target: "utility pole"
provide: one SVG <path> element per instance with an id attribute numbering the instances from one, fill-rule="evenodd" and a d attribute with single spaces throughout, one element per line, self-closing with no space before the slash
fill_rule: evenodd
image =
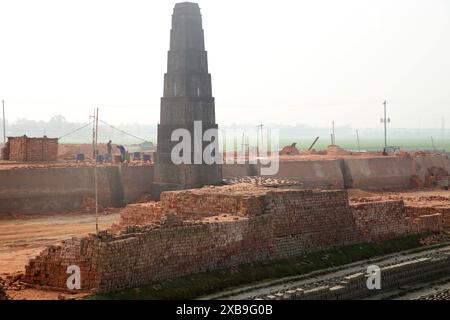
<path id="1" fill-rule="evenodd" d="M 94 164 L 95 162 L 94 169 L 95 190 L 95 207 L 96 227 L 96 231 L 97 235 L 99 233 L 98 212 L 98 171 L 97 167 L 98 141 L 98 117 L 99 109 L 97 108 L 96 110 L 94 122 L 95 129 L 94 134 L 94 148 L 95 146 L 94 153 Z"/>
<path id="2" fill-rule="evenodd" d="M 2 102 L 3 118 L 3 136 L 4 144 L 6 144 L 6 127 L 5 110 L 5 103 L 3 99 Z"/>
<path id="3" fill-rule="evenodd" d="M 93 119 L 93 124 L 92 133 L 93 131 L 92 140 L 92 144 L 93 152 L 92 154 L 95 161 L 96 159 L 96 153 L 95 138 L 96 114 L 96 109 L 94 109 L 94 112 L 92 117 Z"/>
<path id="4" fill-rule="evenodd" d="M 390 123 L 391 120 L 388 118 L 387 117 L 387 103 L 386 99 L 383 103 L 384 107 L 384 118 L 381 119 L 381 122 L 384 123 L 384 140 L 385 148 L 387 148 L 387 123 Z"/>
<path id="5" fill-rule="evenodd" d="M 333 119 L 332 124 L 332 144 L 335 145 L 335 124 Z"/>
<path id="6" fill-rule="evenodd" d="M 358 147 L 358 152 L 362 151 L 360 149 L 360 144 L 359 133 L 357 129 L 356 130 L 357 141 Z"/>

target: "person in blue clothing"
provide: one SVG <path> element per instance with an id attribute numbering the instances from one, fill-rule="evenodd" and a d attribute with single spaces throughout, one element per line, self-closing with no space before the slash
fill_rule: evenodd
<path id="1" fill-rule="evenodd" d="M 116 146 L 119 150 L 121 154 L 121 162 L 124 162 L 125 160 L 126 154 L 126 150 L 124 146 L 123 145 L 119 145 L 117 146 Z"/>

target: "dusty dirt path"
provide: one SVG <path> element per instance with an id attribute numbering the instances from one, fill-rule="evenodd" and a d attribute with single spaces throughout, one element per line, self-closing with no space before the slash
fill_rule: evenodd
<path id="1" fill-rule="evenodd" d="M 71 214 L 44 216 L 32 218 L 24 218 L 4 220 L 0 220 L 0 276 L 23 270 L 29 259 L 37 255 L 48 245 L 57 244 L 62 240 L 85 235 L 95 232 L 95 215 L 83 213 L 69 213 Z M 106 215 L 100 213 L 99 220 L 100 229 L 104 229 L 118 221 L 120 215 L 117 211 Z"/>
<path id="2" fill-rule="evenodd" d="M 56 244 L 63 240 L 73 237 L 80 237 L 95 232 L 95 215 L 88 213 L 63 213 L 65 214 L 28 217 L 24 217 L 0 220 L 0 278 L 5 278 L 9 275 L 24 271 L 25 266 L 30 258 L 32 258 L 39 254 L 46 246 Z M 10 299 L 43 300 L 70 299 L 84 297 L 85 293 L 72 295 L 55 291 L 41 290 L 30 288 L 19 290 L 5 290 Z M 119 220 L 120 215 L 116 209 L 108 213 L 103 213 L 99 215 L 99 224 L 100 230 L 105 229 Z"/>

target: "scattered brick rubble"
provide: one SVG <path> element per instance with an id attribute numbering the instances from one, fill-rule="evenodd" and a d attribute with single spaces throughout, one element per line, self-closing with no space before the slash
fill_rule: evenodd
<path id="1" fill-rule="evenodd" d="M 295 187 L 302 188 L 303 184 L 295 180 L 276 178 L 264 176 L 247 176 L 243 177 L 233 177 L 224 179 L 224 183 L 232 185 L 235 184 L 241 184 L 243 183 L 248 184 L 252 184 L 265 187 L 280 187 L 278 188 L 287 187 L 291 187 L 289 188 Z"/>
<path id="2" fill-rule="evenodd" d="M 19 281 L 23 278 L 23 273 L 19 272 L 16 273 L 8 275 L 4 278 L 0 277 L 0 300 L 7 300 L 8 298 L 7 293 L 6 295 L 6 290 L 15 291 L 19 291 L 25 289 L 25 286 Z"/>
<path id="3" fill-rule="evenodd" d="M 8 298 L 5 291 L 2 283 L 0 281 L 0 300 L 7 300 Z"/>

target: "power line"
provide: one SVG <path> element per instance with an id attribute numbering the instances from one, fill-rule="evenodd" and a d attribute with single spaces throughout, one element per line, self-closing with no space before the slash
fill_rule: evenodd
<path id="1" fill-rule="evenodd" d="M 145 142 L 149 140 L 145 139 L 144 139 L 136 136 L 123 130 L 117 128 L 112 125 L 111 125 L 104 121 L 99 119 L 98 121 L 99 121 L 104 124 L 124 134 L 135 138 L 141 140 Z"/>
<path id="2" fill-rule="evenodd" d="M 86 124 L 83 126 L 68 133 L 58 138 L 58 139 L 62 139 L 68 136 L 81 130 L 90 125 L 91 125 L 92 122 L 88 122 L 90 123 Z"/>

